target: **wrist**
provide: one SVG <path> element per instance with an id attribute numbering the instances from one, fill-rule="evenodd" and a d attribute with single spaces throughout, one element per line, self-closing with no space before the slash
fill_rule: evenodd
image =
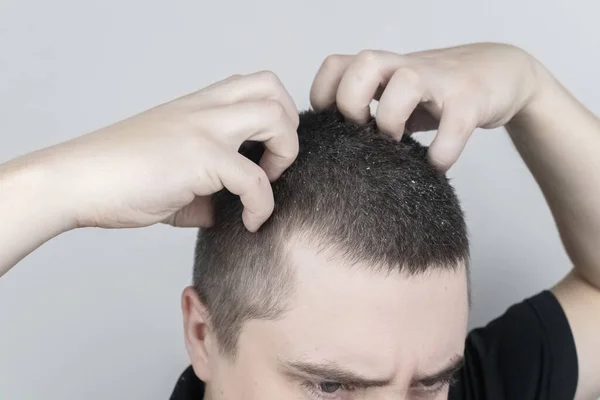
<path id="1" fill-rule="evenodd" d="M 539 116 L 540 112 L 544 112 L 547 108 L 545 104 L 555 92 L 557 82 L 547 68 L 540 62 L 532 56 L 528 55 L 530 59 L 531 81 L 531 90 L 522 108 L 515 115 L 510 123 L 519 123 L 527 121 Z"/>

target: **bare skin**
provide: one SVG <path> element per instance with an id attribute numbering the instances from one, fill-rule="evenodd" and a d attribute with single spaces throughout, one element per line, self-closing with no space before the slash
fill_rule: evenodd
<path id="1" fill-rule="evenodd" d="M 276 319 L 255 319 L 245 322 L 241 330 L 234 360 L 220 352 L 209 315 L 193 288 L 186 288 L 183 295 L 184 330 L 187 348 L 195 373 L 206 385 L 204 400 L 268 400 L 287 399 L 340 400 L 401 399 L 440 400 L 448 398 L 450 378 L 461 364 L 465 343 L 469 307 L 466 269 L 462 266 L 421 276 L 408 276 L 397 272 L 390 274 L 375 272 L 373 266 L 365 263 L 351 264 L 338 254 L 317 249 L 306 241 L 292 236 L 288 242 L 287 260 L 294 273 L 294 289 L 285 313 Z"/>
<path id="2" fill-rule="evenodd" d="M 496 44 L 477 44 L 404 55 L 375 51 L 365 51 L 355 56 L 330 56 L 322 66 L 315 80 L 311 94 L 312 105 L 317 109 L 336 104 L 345 116 L 361 123 L 367 116 L 367 107 L 373 97 L 381 98 L 376 118 L 380 128 L 394 137 L 399 137 L 407 126 L 410 131 L 439 129 L 430 149 L 430 159 L 440 170 L 446 170 L 454 163 L 475 128 L 492 128 L 504 125 L 541 188 L 555 218 L 563 243 L 574 266 L 573 271 L 552 289 L 565 310 L 575 338 L 579 359 L 579 382 L 576 399 L 587 399 L 600 397 L 600 382 L 597 378 L 600 368 L 600 260 L 600 173 L 600 120 L 578 101 L 536 60 L 524 51 L 511 46 Z"/>
<path id="3" fill-rule="evenodd" d="M 274 179 L 293 162 L 297 151 L 296 127 L 299 120 L 292 100 L 273 74 L 265 73 L 244 77 L 234 77 L 86 136 L 18 158 L 0 166 L 0 244 L 0 276 L 51 237 L 83 225 L 109 228 L 140 227 L 162 222 L 180 226 L 209 226 L 212 216 L 205 197 L 224 187 L 241 196 L 245 206 L 244 221 L 249 230 L 255 230 L 269 217 L 274 203 L 267 180 Z M 499 44 L 481 44 L 402 55 L 370 50 L 354 56 L 329 56 L 317 75 L 310 95 L 313 106 L 318 109 L 335 105 L 346 117 L 362 124 L 368 116 L 368 105 L 373 98 L 381 99 L 376 118 L 381 130 L 397 138 L 407 129 L 412 131 L 439 129 L 429 154 L 431 161 L 443 172 L 455 162 L 474 129 L 505 126 L 545 195 L 575 269 L 553 289 L 569 319 L 578 349 L 580 374 L 576 400 L 600 397 L 600 321 L 597 317 L 600 303 L 600 183 L 600 121 L 563 88 L 541 64 L 520 49 Z M 235 150 L 247 139 L 265 141 L 270 151 L 259 169 L 240 158 Z M 191 318 L 202 309 L 188 292 L 187 319 L 202 325 L 202 320 Z"/>
<path id="4" fill-rule="evenodd" d="M 62 232 L 79 227 L 99 227 L 108 228 L 141 227 L 163 222 L 178 226 L 209 226 L 213 217 L 208 196 L 225 187 L 241 197 L 245 207 L 243 220 L 249 230 L 256 231 L 272 212 L 273 200 L 269 180 L 275 179 L 294 161 L 298 150 L 297 127 L 299 119 L 294 102 L 273 72 L 263 72 L 246 76 L 234 76 L 197 92 L 152 109 L 98 131 L 8 162 L 0 167 L 0 220 L 4 221 L 0 237 L 6 245 L 0 249 L 0 276 L 41 244 Z M 237 153 L 238 148 L 246 140 L 263 141 L 269 150 L 261 161 L 262 169 Z M 42 198 L 45 207 L 38 207 Z"/>

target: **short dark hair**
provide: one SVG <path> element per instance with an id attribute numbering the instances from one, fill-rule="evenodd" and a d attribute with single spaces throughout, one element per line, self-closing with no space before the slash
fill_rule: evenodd
<path id="1" fill-rule="evenodd" d="M 406 134 L 401 141 L 392 140 L 378 131 L 374 121 L 362 126 L 346 121 L 335 111 L 314 112 L 301 113 L 298 131 L 300 148 L 297 160 L 272 186 L 275 199 L 275 209 L 272 216 L 257 233 L 248 233 L 241 221 L 242 206 L 239 198 L 224 190 L 214 196 L 215 226 L 200 231 L 197 242 L 194 270 L 194 287 L 208 310 L 220 348 L 225 354 L 235 355 L 236 343 L 243 322 L 250 319 L 275 319 L 284 312 L 293 287 L 293 273 L 286 260 L 285 242 L 295 233 L 314 239 L 314 246 L 335 251 L 350 263 L 363 262 L 383 270 L 397 270 L 409 274 L 419 274 L 431 269 L 455 268 L 468 260 L 469 244 L 463 213 L 453 189 L 446 178 L 429 165 L 426 158 L 428 149 Z M 254 143 L 241 152 L 253 161 L 258 163 L 264 146 Z"/>

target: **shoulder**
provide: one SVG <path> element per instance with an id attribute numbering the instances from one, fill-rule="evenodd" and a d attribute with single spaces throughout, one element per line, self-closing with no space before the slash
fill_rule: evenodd
<path id="1" fill-rule="evenodd" d="M 512 306 L 501 316 L 482 328 L 475 329 L 468 336 L 465 349 L 465 366 L 461 372 L 458 383 L 452 390 L 450 399 L 480 399 L 559 400 L 574 398 L 578 378 L 577 357 L 574 339 L 565 313 L 554 295 L 548 290 Z"/>

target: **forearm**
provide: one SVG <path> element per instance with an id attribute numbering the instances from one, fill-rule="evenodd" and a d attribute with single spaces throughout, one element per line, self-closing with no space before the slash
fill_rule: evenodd
<path id="1" fill-rule="evenodd" d="M 56 177 L 38 161 L 37 155 L 29 155 L 0 165 L 0 277 L 31 252 L 53 237 L 67 230 L 71 229 L 74 225 L 68 215 L 68 208 L 64 200 L 61 196 L 62 189 L 58 185 Z"/>
<path id="2" fill-rule="evenodd" d="M 540 67 L 541 84 L 538 92 L 528 107 L 506 126 L 511 138 L 540 186 L 555 218 L 564 245 L 575 267 L 582 276 L 596 287 L 600 288 L 600 120 L 578 101 L 544 69 Z"/>

